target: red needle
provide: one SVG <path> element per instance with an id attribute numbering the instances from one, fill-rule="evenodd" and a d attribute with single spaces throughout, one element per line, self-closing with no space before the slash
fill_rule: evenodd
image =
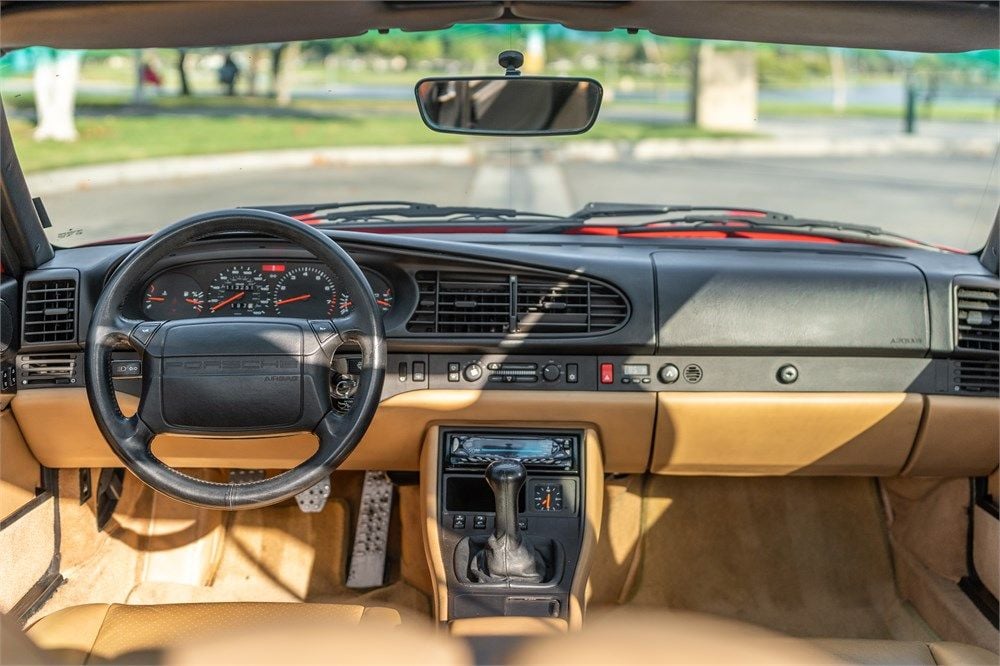
<path id="1" fill-rule="evenodd" d="M 302 295 L 285 299 L 276 302 L 275 305 L 278 306 L 285 304 L 301 301 L 311 298 L 311 294 L 304 294 Z"/>
<path id="2" fill-rule="evenodd" d="M 390 307 L 390 303 L 386 301 L 382 300 L 376 300 L 377 304 L 384 307 Z"/>
<path id="3" fill-rule="evenodd" d="M 245 291 L 241 291 L 226 299 L 222 301 L 214 306 L 210 308 L 210 312 L 214 312 L 219 309 L 232 302 L 241 298 L 245 295 Z"/>
<path id="4" fill-rule="evenodd" d="M 191 304 L 196 305 L 200 305 L 201 301 L 197 299 L 190 298 L 186 298 L 185 301 Z"/>
<path id="5" fill-rule="evenodd" d="M 165 301 L 165 297 L 161 297 L 147 296 L 146 300 L 150 301 L 161 302 Z"/>

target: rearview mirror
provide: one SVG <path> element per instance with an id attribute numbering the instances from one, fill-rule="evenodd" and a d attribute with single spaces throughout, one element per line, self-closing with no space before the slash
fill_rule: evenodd
<path id="1" fill-rule="evenodd" d="M 588 131 L 596 120 L 604 90 L 596 80 L 585 78 L 508 76 L 426 78 L 416 83 L 415 94 L 422 119 L 429 128 L 439 132 L 478 135 L 509 136 L 543 136 L 577 134 Z"/>

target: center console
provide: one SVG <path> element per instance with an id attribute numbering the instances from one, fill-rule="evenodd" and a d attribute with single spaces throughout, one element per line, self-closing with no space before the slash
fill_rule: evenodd
<path id="1" fill-rule="evenodd" d="M 434 528 L 428 534 L 430 547 L 437 547 L 441 589 L 438 596 L 447 609 L 438 616 L 444 621 L 481 617 L 511 616 L 567 619 L 569 615 L 587 530 L 585 473 L 588 463 L 588 432 L 579 428 L 514 428 L 438 427 L 434 433 L 435 452 L 424 468 L 432 466 L 435 486 L 428 517 Z"/>

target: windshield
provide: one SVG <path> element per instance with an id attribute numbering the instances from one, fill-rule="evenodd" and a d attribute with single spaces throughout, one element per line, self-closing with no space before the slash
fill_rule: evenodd
<path id="1" fill-rule="evenodd" d="M 394 200 L 418 201 L 453 207 L 501 207 L 562 216 L 596 201 L 636 204 L 676 204 L 777 210 L 799 217 L 869 226 L 965 252 L 983 247 L 1000 203 L 998 51 L 936 55 L 867 50 L 701 41 L 660 37 L 643 32 L 584 33 L 553 26 L 460 26 L 440 32 L 379 34 L 297 43 L 178 50 L 56 51 L 40 48 L 15 51 L 0 59 L 0 88 L 17 151 L 33 195 L 41 197 L 53 225 L 47 231 L 54 245 L 69 246 L 146 234 L 197 212 L 239 206 Z M 433 132 L 422 124 L 414 98 L 414 83 L 424 76 L 502 74 L 496 55 L 507 48 L 525 53 L 524 73 L 586 76 L 600 81 L 605 93 L 598 121 L 588 133 L 575 136 L 523 138 L 471 137 Z M 600 225 L 648 223 L 654 217 L 589 220 Z"/>

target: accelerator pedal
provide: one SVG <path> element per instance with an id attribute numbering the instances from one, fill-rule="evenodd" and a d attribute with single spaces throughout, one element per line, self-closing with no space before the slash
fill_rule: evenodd
<path id="1" fill-rule="evenodd" d="M 346 586 L 353 589 L 378 587 L 383 585 L 386 565 L 388 533 L 393 500 L 393 485 L 385 472 L 368 471 L 365 475 L 349 571 Z"/>

